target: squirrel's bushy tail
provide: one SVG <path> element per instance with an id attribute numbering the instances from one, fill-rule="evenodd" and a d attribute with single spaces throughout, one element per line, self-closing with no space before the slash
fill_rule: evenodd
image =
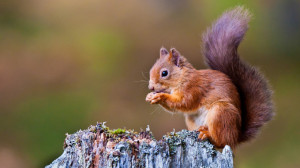
<path id="1" fill-rule="evenodd" d="M 224 13 L 203 36 L 203 52 L 206 62 L 212 69 L 220 71 L 228 75 L 236 86 L 240 94 L 242 109 L 242 130 L 239 142 L 242 142 L 248 140 L 254 137 L 258 133 L 259 129 L 263 124 L 271 119 L 273 115 L 273 106 L 271 98 L 272 93 L 265 78 L 260 74 L 258 70 L 244 62 L 238 57 L 237 49 L 244 35 L 248 28 L 248 23 L 251 17 L 248 11 L 240 6 Z"/>

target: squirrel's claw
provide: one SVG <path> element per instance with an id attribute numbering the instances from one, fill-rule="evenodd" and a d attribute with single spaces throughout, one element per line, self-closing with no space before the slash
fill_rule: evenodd
<path id="1" fill-rule="evenodd" d="M 202 132 L 200 132 L 198 136 L 198 139 L 203 140 L 204 140 L 208 139 L 208 135 L 206 133 Z"/>
<path id="2" fill-rule="evenodd" d="M 149 104 L 154 104 L 158 103 L 161 99 L 161 94 L 160 93 L 150 92 L 146 97 L 146 101 L 149 102 L 151 103 Z"/>
<path id="3" fill-rule="evenodd" d="M 206 140 L 207 139 L 211 136 L 209 134 L 208 127 L 206 126 L 200 126 L 198 130 L 200 132 L 198 136 L 198 139 L 202 140 Z"/>
<path id="4" fill-rule="evenodd" d="M 151 102 L 151 100 L 152 100 L 155 93 L 153 92 L 151 92 L 147 94 L 146 99 L 147 102 Z"/>

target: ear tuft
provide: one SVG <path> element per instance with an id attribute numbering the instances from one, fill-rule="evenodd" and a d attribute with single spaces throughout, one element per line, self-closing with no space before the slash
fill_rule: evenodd
<path id="1" fill-rule="evenodd" d="M 169 54 L 168 50 L 163 47 L 160 49 L 160 56 L 161 58 L 165 56 L 169 55 Z"/>
<path id="2" fill-rule="evenodd" d="M 170 49 L 170 51 L 171 55 L 170 53 L 170 59 L 175 65 L 179 67 L 180 59 L 180 53 L 174 48 Z"/>

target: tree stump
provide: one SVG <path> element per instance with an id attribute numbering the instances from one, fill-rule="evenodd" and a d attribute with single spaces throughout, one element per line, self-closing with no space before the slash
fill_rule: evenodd
<path id="1" fill-rule="evenodd" d="M 141 167 L 151 168 L 184 167 L 184 168 L 189 167 L 193 168 L 198 167 L 229 168 L 233 168 L 233 155 L 229 146 L 225 146 L 222 152 L 215 150 L 213 145 L 208 141 L 200 141 L 197 139 L 198 135 L 198 131 L 190 131 L 184 130 L 177 132 L 174 131 L 163 136 L 161 140 L 157 140 L 153 137 L 149 127 L 144 131 L 137 133 L 132 130 L 127 130 L 121 129 L 111 130 L 103 123 L 99 123 L 95 126 L 91 126 L 85 130 L 81 130 L 73 134 L 67 136 L 64 143 L 64 151 L 61 156 L 56 159 L 49 165 L 45 168 L 70 168 L 109 167 L 118 168 Z"/>

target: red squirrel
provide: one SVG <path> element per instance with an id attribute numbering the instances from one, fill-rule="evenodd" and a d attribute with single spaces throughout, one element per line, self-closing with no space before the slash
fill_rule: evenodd
<path id="1" fill-rule="evenodd" d="M 221 148 L 228 145 L 234 148 L 239 144 L 255 137 L 263 125 L 272 118 L 273 114 L 272 93 L 266 80 L 260 72 L 240 59 L 238 54 L 237 49 L 247 30 L 250 17 L 248 10 L 241 7 L 237 7 L 232 10 L 225 12 L 207 31 L 203 36 L 203 41 L 202 52 L 205 57 L 205 62 L 212 69 L 197 70 L 173 47 L 169 52 L 164 48 L 160 48 L 160 57 L 153 66 L 150 71 L 149 89 L 153 91 L 147 95 L 146 100 L 152 104 L 159 104 L 168 111 L 173 112 L 181 112 L 185 115 L 185 120 L 188 130 L 199 130 L 199 140 L 209 139 L 216 147 Z"/>

